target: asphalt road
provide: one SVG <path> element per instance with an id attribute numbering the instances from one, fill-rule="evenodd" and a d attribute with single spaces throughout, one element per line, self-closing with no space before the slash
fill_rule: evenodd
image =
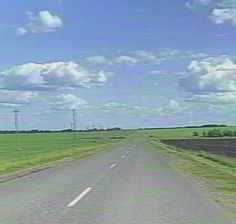
<path id="1" fill-rule="evenodd" d="M 169 162 L 166 156 L 156 150 L 143 138 L 136 138 L 128 143 L 105 152 L 97 154 L 89 158 L 82 160 L 64 163 L 38 173 L 33 174 L 4 183 L 0 184 L 0 223 L 3 224 L 225 224 L 230 223 L 227 219 L 222 209 L 212 200 L 208 194 L 197 186 L 187 177 L 175 170 Z"/>

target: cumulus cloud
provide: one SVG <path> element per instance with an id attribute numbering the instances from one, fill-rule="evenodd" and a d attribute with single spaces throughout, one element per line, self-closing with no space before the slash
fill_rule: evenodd
<path id="1" fill-rule="evenodd" d="M 211 0 L 194 0 L 192 1 L 196 4 L 203 5 L 207 5 L 211 2 L 213 1 Z"/>
<path id="2" fill-rule="evenodd" d="M 109 64 L 110 63 L 109 59 L 105 58 L 107 57 L 101 56 L 90 56 L 92 57 L 87 57 L 86 60 L 91 63 L 100 64 Z"/>
<path id="3" fill-rule="evenodd" d="M 204 6 L 208 5 L 213 1 L 211 0 L 191 0 L 193 1 L 189 1 L 185 3 L 185 4 L 187 8 L 192 9 L 196 7 L 197 6 Z"/>
<path id="4" fill-rule="evenodd" d="M 167 108 L 175 112 L 181 112 L 186 109 L 186 107 L 182 105 L 181 104 L 181 103 L 175 100 L 170 100 L 169 103 L 169 108 Z"/>
<path id="5" fill-rule="evenodd" d="M 76 88 L 77 87 L 87 87 L 104 83 L 107 81 L 107 77 L 111 74 L 102 71 L 98 72 L 89 71 L 83 67 L 76 63 L 71 61 L 72 62 L 55 62 L 42 64 L 30 63 L 12 67 L 8 69 L 4 70 L 0 72 L 0 88 L 4 89 L 23 90 L 45 90 L 56 89 L 64 87 Z"/>
<path id="6" fill-rule="evenodd" d="M 88 57 L 86 60 L 90 63 L 99 64 L 115 65 L 120 64 L 132 65 L 139 64 L 148 64 L 152 63 L 155 64 L 159 64 L 165 61 L 171 60 L 184 59 L 197 59 L 207 57 L 207 55 L 203 53 L 197 53 L 190 51 L 183 51 L 175 49 L 163 49 L 165 50 L 151 51 L 137 50 L 129 52 L 126 53 L 126 55 L 116 56 L 118 57 L 109 58 L 102 56 L 101 55 Z"/>
<path id="7" fill-rule="evenodd" d="M 107 109 L 126 109 L 130 108 L 127 104 L 115 102 L 111 102 L 104 104 L 104 107 Z"/>
<path id="8" fill-rule="evenodd" d="M 186 102 L 178 101 L 174 100 L 170 100 L 166 102 L 166 104 L 159 107 L 153 107 L 142 105 L 133 105 L 120 102 L 110 102 L 103 105 L 104 112 L 105 111 L 110 113 L 115 111 L 119 111 L 119 113 L 127 113 L 128 116 L 141 117 L 157 117 L 174 116 L 178 114 L 181 114 L 189 110 Z"/>
<path id="9" fill-rule="evenodd" d="M 160 70 L 152 70 L 147 73 L 150 77 L 160 76 L 164 76 L 162 75 L 166 76 L 170 75 L 181 76 L 186 76 L 186 72 L 182 72 L 178 71 L 180 72 L 175 71 L 171 71 L 170 73 L 170 71 Z"/>
<path id="10" fill-rule="evenodd" d="M 4 90 L 0 90 L 0 105 L 13 106 L 15 106 L 23 104 L 27 104 L 29 103 L 36 102 L 40 101 L 40 98 L 37 93 L 29 91 L 14 91 Z"/>
<path id="11" fill-rule="evenodd" d="M 140 61 L 139 60 L 133 57 L 127 56 L 120 56 L 118 57 L 113 59 L 113 64 L 126 64 L 131 65 L 136 64 Z"/>
<path id="12" fill-rule="evenodd" d="M 222 93 L 210 93 L 206 95 L 195 95 L 187 100 L 193 102 L 198 102 L 210 104 L 220 104 L 218 105 L 227 104 L 236 104 L 236 93 L 234 92 L 226 92 Z"/>
<path id="13" fill-rule="evenodd" d="M 73 94 L 69 94 L 65 93 L 59 94 L 52 96 L 49 93 L 45 94 L 41 92 L 24 91 L 6 90 L 0 90 L 0 106 L 13 107 L 14 107 L 31 104 L 36 105 L 35 103 L 43 103 L 42 106 L 45 106 L 45 108 L 49 108 L 52 110 L 56 109 L 63 110 L 68 110 L 86 108 L 88 107 L 88 103 L 86 100 L 79 97 Z"/>
<path id="14" fill-rule="evenodd" d="M 210 17 L 209 17 L 212 22 L 216 24 L 230 23 L 231 24 L 234 26 L 236 26 L 236 8 L 228 8 L 224 9 L 214 9 L 212 12 Z"/>
<path id="15" fill-rule="evenodd" d="M 92 56 L 85 59 L 90 63 L 99 64 L 116 65 L 120 64 L 133 65 L 139 63 L 140 61 L 134 57 L 123 55 L 124 56 L 120 56 L 109 59 L 103 56 Z"/>
<path id="16" fill-rule="evenodd" d="M 159 76 L 166 75 L 170 75 L 171 73 L 164 70 L 151 70 L 153 71 L 149 71 L 148 74 L 151 75 Z"/>
<path id="17" fill-rule="evenodd" d="M 87 101 L 74 95 L 75 94 L 60 94 L 56 96 L 53 103 L 52 102 L 52 106 L 56 107 L 57 109 L 70 110 L 75 109 L 79 109 L 83 108 L 88 105 Z"/>
<path id="18" fill-rule="evenodd" d="M 217 5 L 220 7 L 225 8 L 236 8 L 236 0 L 223 0 L 223 1 L 218 3 Z"/>
<path id="19" fill-rule="evenodd" d="M 236 65 L 229 57 L 225 56 L 214 58 L 208 58 L 198 61 L 192 61 L 188 67 L 189 76 L 181 79 L 179 84 L 184 90 L 195 93 L 200 92 L 231 92 L 236 91 Z"/>
<path id="20" fill-rule="evenodd" d="M 193 59 L 202 58 L 206 56 L 206 54 L 201 53 L 197 53 L 190 51 L 186 51 L 175 49 L 163 49 L 165 50 L 151 51 L 147 51 L 141 50 L 133 51 L 132 50 L 131 55 L 136 58 L 137 62 L 148 63 L 152 63 L 159 64 L 163 62 L 171 60 L 184 59 Z"/>
<path id="21" fill-rule="evenodd" d="M 207 0 L 194 0 L 187 2 L 186 5 L 189 9 L 192 9 L 199 5 L 202 6 L 208 6 L 211 2 L 213 6 L 214 4 L 214 7 L 209 17 L 209 18 L 213 23 L 217 24 L 221 24 L 228 23 L 234 26 L 236 26 L 236 0 L 223 0 L 219 1 Z"/>
<path id="22" fill-rule="evenodd" d="M 46 32 L 50 32 L 55 31 L 55 30 L 63 25 L 63 23 L 61 19 L 58 15 L 54 15 L 50 12 L 46 10 L 42 11 L 41 11 L 36 15 L 35 15 L 31 12 L 30 11 L 27 15 L 28 19 L 28 23 L 24 25 L 17 28 L 16 30 L 16 34 L 19 35 L 33 34 Z"/>
<path id="23" fill-rule="evenodd" d="M 163 107 L 155 108 L 150 108 L 146 107 L 139 109 L 140 113 L 141 111 L 144 116 L 157 116 L 161 117 L 170 116 L 175 116 L 180 114 L 187 113 L 189 108 L 186 102 L 177 101 L 172 99 L 173 100 L 169 100 L 166 105 L 161 106 Z"/>

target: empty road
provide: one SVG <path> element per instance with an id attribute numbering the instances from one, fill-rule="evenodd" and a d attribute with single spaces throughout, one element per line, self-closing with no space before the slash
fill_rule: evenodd
<path id="1" fill-rule="evenodd" d="M 0 223 L 3 224 L 225 224 L 230 223 L 225 216 L 223 210 L 202 190 L 189 179 L 174 169 L 171 165 L 166 156 L 154 149 L 147 141 L 144 137 L 136 137 L 121 146 L 115 147 L 109 151 L 101 152 L 86 159 L 75 161 L 69 161 L 46 170 L 0 184 Z"/>

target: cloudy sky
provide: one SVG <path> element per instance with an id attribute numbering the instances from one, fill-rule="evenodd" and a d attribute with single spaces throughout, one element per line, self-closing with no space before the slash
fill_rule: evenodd
<path id="1" fill-rule="evenodd" d="M 236 0 L 119 0 L 16 0 L 9 0 L 0 2 L 0 129 L 14 129 L 13 111 L 16 107 L 20 112 L 20 129 L 62 129 L 70 127 L 71 119 L 71 110 L 76 109 L 77 113 L 78 128 L 85 128 L 93 126 L 106 127 L 119 126 L 124 128 L 147 127 L 159 127 L 193 125 L 207 123 L 215 123 L 236 124 Z"/>

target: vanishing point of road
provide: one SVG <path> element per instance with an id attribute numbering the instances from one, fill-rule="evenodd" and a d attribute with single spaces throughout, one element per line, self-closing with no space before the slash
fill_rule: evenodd
<path id="1" fill-rule="evenodd" d="M 51 168 L 0 184 L 0 223 L 3 224 L 226 224 L 231 223 L 226 217 L 223 211 L 207 193 L 195 184 L 186 176 L 177 171 L 171 164 L 166 155 L 154 149 L 145 137 L 133 137 L 133 138 L 125 143 L 103 152 L 81 160 L 64 162 Z"/>

